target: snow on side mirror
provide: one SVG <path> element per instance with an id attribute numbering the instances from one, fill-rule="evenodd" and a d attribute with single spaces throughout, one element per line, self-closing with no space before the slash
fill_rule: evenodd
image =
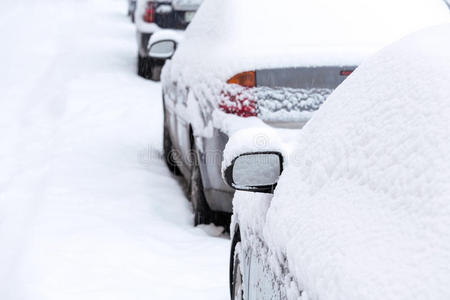
<path id="1" fill-rule="evenodd" d="M 266 193 L 273 193 L 283 169 L 283 158 L 280 152 L 255 152 L 253 153 L 246 153 L 242 154 L 233 160 L 230 166 L 224 171 L 225 182 L 231 187 L 236 190 L 248 191 Z"/>
<path id="2" fill-rule="evenodd" d="M 175 51 L 176 47 L 176 42 L 172 40 L 161 40 L 163 41 L 158 41 L 149 46 L 149 56 L 153 58 L 160 59 L 168 59 L 172 57 Z"/>

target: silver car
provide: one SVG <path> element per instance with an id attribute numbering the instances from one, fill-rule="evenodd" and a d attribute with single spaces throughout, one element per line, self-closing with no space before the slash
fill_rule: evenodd
<path id="1" fill-rule="evenodd" d="M 248 2 L 235 0 L 222 3 L 227 7 L 216 5 L 215 1 L 205 1 L 187 31 L 185 39 L 180 44 L 172 60 L 167 61 L 162 73 L 163 104 L 164 110 L 164 155 L 168 166 L 174 174 L 183 176 L 189 187 L 189 195 L 193 205 L 196 225 L 210 222 L 227 225 L 232 211 L 232 202 L 234 191 L 223 182 L 221 175 L 221 167 L 223 151 L 228 141 L 231 127 L 236 129 L 254 126 L 264 126 L 289 130 L 302 128 L 312 115 L 326 100 L 329 94 L 351 74 L 359 62 L 374 50 L 359 52 L 359 55 L 352 55 L 354 48 L 341 49 L 338 56 L 335 47 L 321 48 L 321 57 L 338 57 L 331 63 L 315 63 L 302 57 L 289 63 L 281 62 L 269 65 L 265 63 L 271 60 L 275 61 L 281 56 L 288 56 L 290 52 L 281 45 L 277 45 L 277 52 L 263 57 L 258 63 L 246 62 L 245 57 L 235 53 L 229 65 L 238 60 L 242 62 L 227 78 L 213 75 L 215 69 L 228 63 L 219 55 L 228 46 L 239 47 L 239 39 L 233 46 L 224 42 L 222 50 L 212 51 L 203 56 L 211 47 L 222 47 L 221 36 L 216 35 L 215 30 L 220 31 L 227 26 L 221 19 L 215 24 L 210 22 L 211 16 L 219 14 L 225 19 L 235 20 L 236 16 L 233 10 L 238 6 L 246 6 Z M 280 31 L 284 23 L 280 21 L 270 24 Z M 298 4 L 286 1 L 294 9 L 298 9 Z M 246 14 L 247 21 L 258 14 Z M 305 50 L 300 42 L 300 52 L 306 53 L 310 49 Z M 210 45 L 211 41 L 217 42 L 218 46 Z M 293 41 L 288 38 L 284 43 L 288 44 Z M 265 28 L 263 23 L 254 26 Z M 293 34 L 293 40 L 301 40 Z M 203 26 L 208 22 L 208 27 Z M 317 59 L 317 53 L 313 53 Z"/>

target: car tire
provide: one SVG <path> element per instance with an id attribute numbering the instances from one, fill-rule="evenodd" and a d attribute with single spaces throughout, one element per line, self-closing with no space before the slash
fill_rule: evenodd
<path id="1" fill-rule="evenodd" d="M 177 162 L 174 156 L 175 152 L 174 153 L 173 147 L 168 128 L 166 124 L 166 122 L 163 123 L 165 123 L 163 127 L 163 153 L 165 162 L 167 166 L 172 174 L 177 176 L 181 175 L 181 173 L 178 167 Z"/>
<path id="2" fill-rule="evenodd" d="M 230 290 L 231 300 L 244 300 L 243 281 L 243 275 L 241 272 L 241 260 L 242 256 L 240 254 L 241 237 L 240 236 L 239 228 L 237 228 L 235 233 L 233 237 L 230 256 Z"/>
<path id="3" fill-rule="evenodd" d="M 146 57 L 142 57 L 142 56 L 138 54 L 137 67 L 137 71 L 138 75 L 142 77 L 147 79 L 151 78 L 151 66 L 150 59 Z"/>
<path id="4" fill-rule="evenodd" d="M 206 201 L 206 198 L 204 194 L 200 168 L 198 163 L 199 159 L 196 151 L 193 151 L 191 161 L 192 165 L 191 172 L 190 185 L 189 194 L 192 204 L 194 212 L 194 225 L 209 224 L 214 221 L 214 214 L 210 209 Z"/>

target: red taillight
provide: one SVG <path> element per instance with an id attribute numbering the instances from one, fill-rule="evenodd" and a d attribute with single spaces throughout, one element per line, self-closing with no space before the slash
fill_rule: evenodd
<path id="1" fill-rule="evenodd" d="M 341 76 L 347 76 L 352 75 L 350 74 L 354 71 L 352 70 L 341 70 L 340 73 Z"/>
<path id="2" fill-rule="evenodd" d="M 251 88 L 256 87 L 255 72 L 251 71 L 247 72 L 240 73 L 227 80 L 227 84 L 235 84 L 240 85 L 244 89 L 232 89 L 226 92 L 222 91 L 221 96 L 221 100 L 219 103 L 219 108 L 226 113 L 232 114 L 236 115 L 240 117 L 248 117 L 257 116 L 257 108 L 256 101 L 252 97 Z"/>
<path id="3" fill-rule="evenodd" d="M 155 10 L 155 3 L 152 1 L 148 1 L 147 4 L 144 15 L 143 16 L 143 20 L 148 23 L 152 23 L 154 22 Z"/>
<path id="4" fill-rule="evenodd" d="M 230 93 L 222 93 L 222 98 L 219 103 L 219 107 L 223 112 L 236 115 L 240 117 L 248 117 L 257 116 L 256 101 L 248 98 L 240 93 L 234 95 Z"/>

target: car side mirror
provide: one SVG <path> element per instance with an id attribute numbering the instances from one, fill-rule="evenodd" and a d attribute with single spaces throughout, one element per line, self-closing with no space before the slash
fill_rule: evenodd
<path id="1" fill-rule="evenodd" d="M 172 40 L 162 40 L 154 43 L 149 47 L 149 56 L 153 58 L 160 59 L 170 59 L 173 55 L 175 53 L 176 47 L 176 42 Z"/>
<path id="2" fill-rule="evenodd" d="M 283 158 L 280 152 L 256 152 L 252 153 L 244 153 L 237 157 L 232 161 L 231 165 L 226 168 L 224 173 L 225 181 L 229 186 L 236 190 L 248 191 L 266 193 L 273 193 L 283 169 Z"/>

